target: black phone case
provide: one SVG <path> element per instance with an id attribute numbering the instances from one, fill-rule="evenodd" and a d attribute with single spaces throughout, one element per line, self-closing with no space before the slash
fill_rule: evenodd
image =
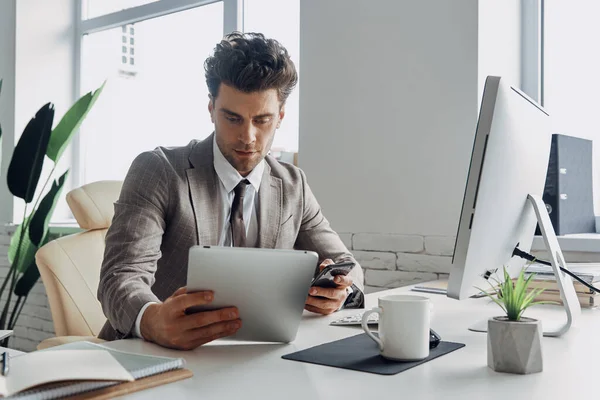
<path id="1" fill-rule="evenodd" d="M 344 262 L 342 263 L 329 265 L 324 268 L 317 276 L 314 280 L 311 286 L 323 287 L 328 288 L 334 288 L 338 285 L 333 281 L 334 277 L 338 275 L 342 275 L 347 276 L 355 265 L 355 263 L 351 262 Z"/>

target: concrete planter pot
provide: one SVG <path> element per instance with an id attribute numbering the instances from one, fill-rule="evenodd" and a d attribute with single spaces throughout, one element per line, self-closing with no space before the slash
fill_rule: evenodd
<path id="1" fill-rule="evenodd" d="M 488 367 L 497 372 L 502 372 L 518 374 L 529 374 L 543 371 L 543 365 L 541 344 L 542 336 L 542 329 L 540 321 L 534 319 L 522 317 L 520 322 L 510 321 L 505 317 L 496 317 L 488 319 L 488 329 L 487 352 Z"/>

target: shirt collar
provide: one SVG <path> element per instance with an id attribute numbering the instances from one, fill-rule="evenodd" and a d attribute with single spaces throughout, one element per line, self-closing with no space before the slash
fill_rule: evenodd
<path id="1" fill-rule="evenodd" d="M 213 140 L 213 162 L 215 170 L 218 176 L 228 193 L 232 191 L 242 179 L 247 179 L 258 194 L 265 166 L 264 163 L 265 163 L 264 159 L 244 178 L 239 173 L 225 158 L 219 148 L 216 141 L 216 134 Z"/>

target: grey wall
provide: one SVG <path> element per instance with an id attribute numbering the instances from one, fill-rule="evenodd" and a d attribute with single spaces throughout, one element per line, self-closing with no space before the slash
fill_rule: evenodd
<path id="1" fill-rule="evenodd" d="M 12 152 L 13 145 L 12 132 L 14 131 L 15 117 L 15 106 L 14 102 L 15 94 L 15 89 L 16 17 L 16 0 L 4 0 L 0 2 L 0 77 L 3 81 L 2 90 L 0 94 L 0 124 L 3 131 L 0 149 L 0 224 L 8 222 L 12 220 L 12 197 L 8 191 L 4 182 L 6 182 L 6 173 Z"/>
<path id="2" fill-rule="evenodd" d="M 376 232 L 439 235 L 455 235 L 477 113 L 478 1 L 382 1 L 306 0 L 301 2 L 301 56 L 302 80 L 300 86 L 300 132 L 299 163 L 306 172 L 311 186 L 334 228 L 343 232 Z"/>

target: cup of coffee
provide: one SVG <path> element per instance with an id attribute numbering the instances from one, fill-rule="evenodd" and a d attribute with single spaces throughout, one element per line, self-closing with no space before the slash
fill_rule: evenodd
<path id="1" fill-rule="evenodd" d="M 389 295 L 378 298 L 378 306 L 365 312 L 362 319 L 362 327 L 369 337 L 375 341 L 378 345 L 382 356 L 388 359 L 400 361 L 410 361 L 421 360 L 429 356 L 430 324 L 430 313 L 431 307 L 429 298 L 421 296 L 409 295 Z M 368 317 L 374 313 L 379 313 L 378 338 L 368 329 Z"/>

